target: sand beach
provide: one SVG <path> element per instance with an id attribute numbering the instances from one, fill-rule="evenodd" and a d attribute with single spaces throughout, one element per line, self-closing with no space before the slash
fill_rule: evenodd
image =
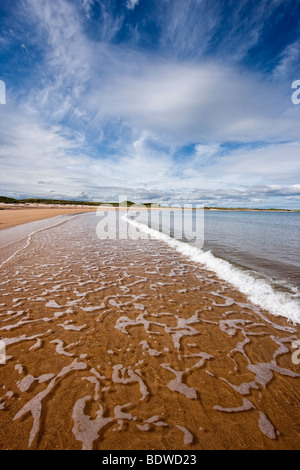
<path id="1" fill-rule="evenodd" d="M 70 214 L 76 214 L 82 212 L 95 212 L 95 207 L 91 206 L 89 207 L 80 205 L 74 206 L 67 206 L 59 205 L 51 206 L 44 204 L 23 204 L 13 205 L 2 203 L 0 203 L 0 230 L 8 228 L 39 220 L 47 219 L 51 217 L 55 217 L 59 215 Z"/>
<path id="2" fill-rule="evenodd" d="M 298 449 L 300 444 L 300 401 L 299 392 L 300 368 L 293 361 L 293 343 L 300 338 L 300 328 L 283 318 L 274 316 L 252 304 L 245 296 L 211 272 L 190 261 L 159 240 L 98 240 L 95 229 L 98 220 L 94 214 L 84 214 L 67 219 L 64 223 L 37 233 L 12 256 L 1 249 L 0 322 L 0 337 L 6 346 L 6 365 L 0 365 L 0 449 L 196 450 L 207 449 Z"/>

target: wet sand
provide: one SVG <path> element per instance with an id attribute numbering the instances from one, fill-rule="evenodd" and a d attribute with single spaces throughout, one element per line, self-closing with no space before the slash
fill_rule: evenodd
<path id="1" fill-rule="evenodd" d="M 251 305 L 243 295 L 159 241 L 151 240 L 96 240 L 94 230 L 88 230 L 78 218 L 58 227 L 36 234 L 27 247 L 2 266 L 0 277 L 0 338 L 6 342 L 7 364 L 0 367 L 0 449 L 98 449 L 103 450 L 160 449 L 300 449 L 300 366 L 292 363 L 292 343 L 300 337 L 300 328 Z"/>

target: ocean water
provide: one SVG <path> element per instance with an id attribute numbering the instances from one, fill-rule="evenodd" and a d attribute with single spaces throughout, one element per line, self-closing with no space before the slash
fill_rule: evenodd
<path id="1" fill-rule="evenodd" d="M 300 323 L 300 213 L 276 212 L 216 211 L 185 211 L 161 211 L 159 217 L 156 213 L 150 218 L 148 214 L 140 212 L 134 217 L 131 213 L 127 219 L 138 228 L 152 236 L 162 239 L 175 249 L 191 259 L 216 273 L 220 278 L 226 280 L 246 295 L 255 304 L 275 315 L 281 315 L 296 323 Z M 151 232 L 147 231 L 146 226 L 151 228 Z"/>
<path id="2" fill-rule="evenodd" d="M 211 251 L 216 255 L 244 268 L 248 268 L 262 274 L 285 287 L 289 288 L 293 291 L 300 287 L 300 213 L 276 212 L 252 212 L 240 211 L 236 212 L 222 211 L 218 212 L 210 211 L 205 213 L 205 241 L 204 248 Z"/>

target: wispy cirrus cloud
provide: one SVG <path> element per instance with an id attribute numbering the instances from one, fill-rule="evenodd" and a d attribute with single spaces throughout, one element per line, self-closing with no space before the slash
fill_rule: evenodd
<path id="1" fill-rule="evenodd" d="M 126 0 L 126 6 L 129 10 L 133 10 L 139 3 L 139 0 Z"/>
<path id="2" fill-rule="evenodd" d="M 277 65 L 273 72 L 274 78 L 288 78 L 292 80 L 296 75 L 300 58 L 300 39 L 288 45 L 281 54 Z"/>
<path id="3" fill-rule="evenodd" d="M 92 7 L 94 6 L 95 2 L 95 0 L 81 0 L 82 2 L 82 6 L 88 18 L 90 18 L 91 10 L 92 12 Z"/>

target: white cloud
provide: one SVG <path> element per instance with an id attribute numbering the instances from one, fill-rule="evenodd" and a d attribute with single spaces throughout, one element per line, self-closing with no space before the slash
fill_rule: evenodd
<path id="1" fill-rule="evenodd" d="M 300 193 L 300 185 L 294 183 L 296 174 L 300 172 L 300 143 L 286 144 L 274 144 L 255 149 L 231 150 L 224 156 L 224 149 L 216 144 L 210 146 L 201 144 L 195 146 L 195 153 L 193 157 L 175 162 L 172 156 L 173 149 L 159 149 L 159 142 L 154 134 L 149 132 L 137 133 L 134 139 L 126 145 L 118 155 L 108 159 L 96 159 L 85 152 L 86 142 L 83 135 L 68 132 L 61 126 L 48 126 L 25 110 L 8 106 L 0 108 L 2 126 L 0 131 L 2 144 L 0 154 L 1 173 L 0 180 L 1 187 L 5 194 L 30 194 L 48 197 L 55 191 L 55 196 L 73 198 L 84 194 L 85 199 L 108 200 L 117 200 L 120 193 L 134 200 L 159 200 L 166 203 L 211 201 L 247 203 L 259 198 L 269 199 L 286 197 L 289 204 L 297 203 L 297 199 Z M 212 159 L 209 165 L 202 164 L 205 158 Z"/>
<path id="2" fill-rule="evenodd" d="M 90 42 L 83 32 L 79 17 L 74 6 L 67 2 L 62 2 L 60 10 L 53 8 L 52 2 L 46 2 L 46 8 L 42 8 L 39 1 L 31 0 L 28 4 L 38 23 L 38 27 L 43 37 L 47 34 L 48 43 L 45 58 L 39 89 L 31 93 L 28 105 L 45 113 L 54 120 L 62 120 L 66 116 L 78 121 L 85 118 L 93 122 L 100 134 L 103 120 L 121 119 L 130 127 L 152 132 L 170 142 L 184 143 L 189 142 L 210 142 L 237 141 L 241 142 L 294 140 L 300 138 L 300 109 L 292 109 L 291 102 L 285 98 L 290 91 L 290 84 L 266 81 L 258 74 L 248 73 L 233 66 L 225 66 L 220 62 L 186 63 L 153 56 L 120 46 L 112 46 L 102 43 Z M 109 15 L 106 10 L 107 23 L 111 24 Z M 90 0 L 85 5 L 92 4 Z"/>
<path id="3" fill-rule="evenodd" d="M 221 158 L 217 164 L 216 170 L 218 175 L 222 175 L 224 181 L 235 183 L 239 181 L 243 184 L 267 184 L 290 185 L 295 182 L 295 175 L 300 175 L 300 142 L 292 142 L 294 143 L 274 144 L 260 147 L 260 148 L 248 150 L 240 150 L 232 152 L 224 158 Z M 208 167 L 207 171 L 211 172 L 214 169 Z"/>
<path id="4" fill-rule="evenodd" d="M 300 40 L 298 40 L 287 46 L 281 55 L 281 58 L 278 64 L 273 73 L 275 78 L 284 78 L 289 77 L 293 74 L 298 73 L 299 68 L 298 63 L 299 65 L 300 53 Z"/>
<path id="5" fill-rule="evenodd" d="M 132 126 L 147 129 L 166 138 L 170 137 L 174 140 L 204 142 L 241 141 L 245 142 L 258 141 L 278 141 L 296 139 L 300 138 L 299 116 L 286 112 L 286 108 L 290 106 L 290 101 L 285 102 L 287 91 L 277 84 L 263 81 L 259 75 L 243 73 L 236 69 L 215 63 L 209 63 L 194 65 L 155 60 L 151 57 L 123 51 L 122 57 L 112 51 L 114 70 L 105 84 L 91 94 L 90 102 L 96 104 L 99 110 L 104 114 L 121 118 L 129 122 Z M 140 65 L 138 71 L 136 65 Z M 108 65 L 102 64 L 104 68 Z"/>
<path id="6" fill-rule="evenodd" d="M 82 0 L 82 4 L 83 8 L 86 13 L 87 17 L 90 18 L 90 13 L 95 2 L 94 0 Z"/>
<path id="7" fill-rule="evenodd" d="M 126 7 L 130 10 L 134 10 L 134 8 L 138 5 L 139 1 L 140 0 L 127 0 L 126 3 Z"/>
<path id="8" fill-rule="evenodd" d="M 209 162 L 213 156 L 217 154 L 217 153 L 220 149 L 220 146 L 216 144 L 214 145 L 209 145 L 197 144 L 196 146 L 195 144 L 195 149 L 196 153 L 195 158 L 197 165 L 203 165 Z"/>

